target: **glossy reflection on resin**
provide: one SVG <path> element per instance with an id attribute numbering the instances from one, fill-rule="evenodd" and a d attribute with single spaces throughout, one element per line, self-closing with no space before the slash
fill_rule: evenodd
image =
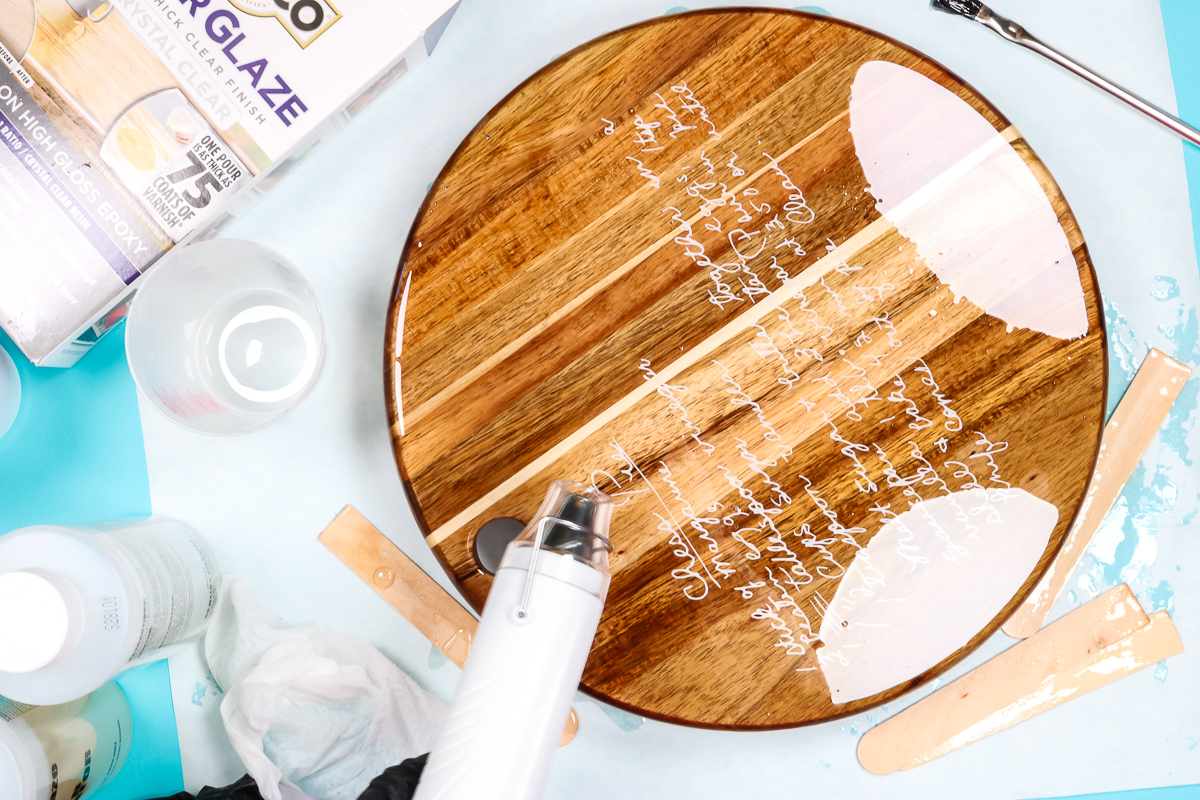
<path id="1" fill-rule="evenodd" d="M 391 567 L 381 566 L 373 572 L 372 580 L 380 589 L 388 589 L 395 583 L 395 572 Z"/>
<path id="2" fill-rule="evenodd" d="M 393 300 L 387 384 L 396 451 L 430 544 L 469 601 L 481 608 L 506 539 L 490 540 L 495 521 L 530 519 L 553 479 L 587 480 L 614 499 L 612 587 L 582 683 L 597 696 L 650 717 L 722 728 L 774 728 L 826 720 L 887 702 L 948 667 L 996 630 L 1042 573 L 1083 497 L 1103 425 L 1104 343 L 1094 278 L 1079 228 L 1041 163 L 1010 124 L 972 91 L 914 52 L 838 21 L 777 11 L 713 10 L 668 17 L 614 33 L 548 66 L 478 125 L 435 184 L 413 231 Z M 682 41 L 696 43 L 696 57 L 676 61 Z"/>
<path id="3" fill-rule="evenodd" d="M 878 210 L 915 244 L 922 259 L 950 290 L 1012 326 L 1030 329 L 1063 339 L 1075 339 L 1088 333 L 1088 320 L 1075 259 L 1053 207 L 1029 167 L 1003 136 L 962 99 L 915 71 L 893 63 L 874 61 L 864 64 L 855 75 L 850 102 L 851 130 L 856 150 Z"/>

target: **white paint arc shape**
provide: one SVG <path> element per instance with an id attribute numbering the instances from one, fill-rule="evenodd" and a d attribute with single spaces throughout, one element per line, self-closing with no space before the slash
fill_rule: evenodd
<path id="1" fill-rule="evenodd" d="M 960 491 L 918 503 L 884 525 L 852 562 L 825 614 L 818 634 L 823 644 L 816 652 L 834 703 L 845 703 L 875 695 L 919 676 L 964 645 L 1001 611 L 1029 576 L 1043 552 L 1059 518 L 1057 507 L 1023 490 L 1017 488 Z"/>
<path id="2" fill-rule="evenodd" d="M 957 300 L 965 298 L 1009 326 L 1029 329 L 1065 340 L 1086 336 L 1089 326 L 1078 269 L 1068 241 L 1055 212 L 1032 171 L 989 122 L 955 94 L 915 71 L 894 63 L 875 61 L 864 64 L 855 75 L 850 102 L 851 135 L 878 211 L 915 245 L 919 255 Z"/>

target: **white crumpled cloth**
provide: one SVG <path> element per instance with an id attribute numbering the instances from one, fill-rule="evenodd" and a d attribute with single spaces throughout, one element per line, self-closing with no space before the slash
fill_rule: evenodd
<path id="1" fill-rule="evenodd" d="M 445 704 L 424 690 L 368 642 L 340 635 L 320 625 L 291 629 L 267 609 L 242 579 L 226 577 L 205 638 L 204 649 L 210 672 L 226 693 L 220 711 L 231 743 L 265 800 L 281 800 L 280 780 L 317 800 L 355 800 L 371 781 L 386 768 L 431 750 L 446 714 Z"/>

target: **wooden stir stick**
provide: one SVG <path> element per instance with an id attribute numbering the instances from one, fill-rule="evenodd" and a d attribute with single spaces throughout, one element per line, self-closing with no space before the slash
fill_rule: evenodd
<path id="1" fill-rule="evenodd" d="M 1124 583 L 1079 608 L 957 680 L 873 728 L 860 739 L 857 754 L 864 769 L 880 775 L 914 767 L 997 732 L 1133 672 L 1183 651 L 1183 645 L 1166 611 L 1147 616 L 1128 587 Z"/>
<path id="2" fill-rule="evenodd" d="M 1190 368 L 1156 349 L 1152 349 L 1140 368 L 1103 431 L 1100 451 L 1084 502 L 1060 552 L 1036 588 L 1002 627 L 1008 636 L 1024 639 L 1041 629 L 1047 614 L 1058 598 L 1105 517 L 1118 497 L 1190 375 Z"/>
<path id="3" fill-rule="evenodd" d="M 478 623 L 475 617 L 424 572 L 352 506 L 347 505 L 318 537 L 319 541 L 422 633 L 436 647 L 461 669 L 465 664 Z M 572 709 L 559 746 L 565 745 L 573 739 L 578 729 L 578 717 Z"/>

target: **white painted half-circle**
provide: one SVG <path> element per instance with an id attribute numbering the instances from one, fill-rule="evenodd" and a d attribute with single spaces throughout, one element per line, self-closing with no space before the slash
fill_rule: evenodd
<path id="1" fill-rule="evenodd" d="M 1014 488 L 961 491 L 920 502 L 884 525 L 864 550 L 860 550 L 842 579 L 821 623 L 819 637 L 824 644 L 816 652 L 834 703 L 844 703 L 874 695 L 917 677 L 963 646 L 1002 610 L 1029 576 L 1046 546 L 1059 517 L 1057 507 L 1023 490 Z"/>
<path id="2" fill-rule="evenodd" d="M 891 62 L 871 61 L 857 71 L 850 100 L 851 131 L 856 151 L 878 209 L 915 246 L 921 258 L 958 299 L 964 298 L 1013 327 L 1027 328 L 1062 339 L 1082 338 L 1089 328 L 1082 286 L 1071 247 L 1046 194 L 1025 162 L 985 118 L 952 92 L 915 71 Z"/>

